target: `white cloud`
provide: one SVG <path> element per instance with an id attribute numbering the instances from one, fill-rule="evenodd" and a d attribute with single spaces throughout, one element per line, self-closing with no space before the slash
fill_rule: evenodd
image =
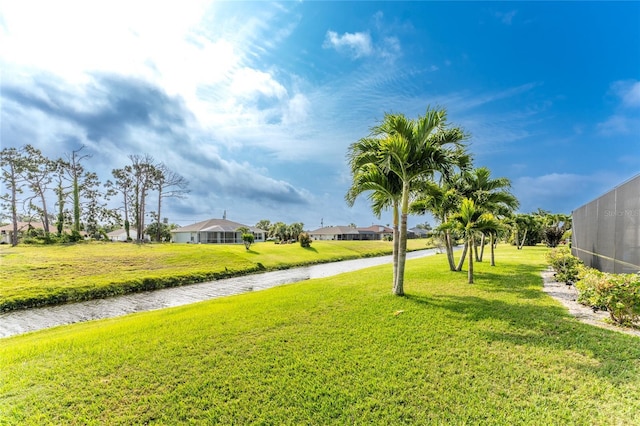
<path id="1" fill-rule="evenodd" d="M 340 52 L 345 52 L 349 54 L 354 58 L 358 58 L 372 55 L 374 51 L 370 35 L 369 33 L 360 32 L 354 33 L 344 33 L 342 36 L 333 31 L 327 31 L 323 47 L 326 48 L 333 48 Z"/>
<path id="2" fill-rule="evenodd" d="M 600 133 L 607 136 L 626 134 L 636 134 L 640 133 L 640 117 L 638 113 L 637 107 L 640 107 L 640 81 L 632 80 L 614 81 L 610 87 L 609 93 L 614 95 L 618 100 L 618 104 L 615 109 L 615 112 L 604 121 L 597 124 L 597 128 Z"/>
<path id="3" fill-rule="evenodd" d="M 303 122 L 307 119 L 311 106 L 310 102 L 306 96 L 302 94 L 298 93 L 292 97 L 289 101 L 286 109 L 283 115 L 283 124 L 286 126 L 291 125 L 295 125 Z"/>
<path id="4" fill-rule="evenodd" d="M 628 107 L 640 107 L 640 81 L 630 80 L 626 80 L 624 81 L 617 81 L 611 84 L 611 90 L 615 95 L 621 99 L 623 106 Z"/>
<path id="5" fill-rule="evenodd" d="M 597 124 L 597 128 L 600 133 L 604 135 L 609 136 L 619 134 L 626 134 L 630 133 L 634 125 L 638 125 L 634 121 L 623 115 L 612 115 L 605 121 Z"/>
<path id="6" fill-rule="evenodd" d="M 513 21 L 513 19 L 516 15 L 517 13 L 516 9 L 508 12 L 496 12 L 495 15 L 503 24 L 507 25 L 511 25 Z"/>
<path id="7" fill-rule="evenodd" d="M 626 93 L 623 99 L 624 103 L 629 106 L 633 106 L 635 107 L 640 106 L 640 82 L 635 82 L 632 86 L 630 90 Z"/>
<path id="8" fill-rule="evenodd" d="M 244 67 L 233 73 L 229 87 L 232 95 L 242 98 L 253 98 L 257 95 L 261 95 L 272 98 L 281 99 L 287 95 L 287 90 L 268 73 L 254 69 Z"/>

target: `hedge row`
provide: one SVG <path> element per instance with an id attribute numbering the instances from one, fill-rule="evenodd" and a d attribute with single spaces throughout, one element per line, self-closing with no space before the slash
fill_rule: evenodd
<path id="1" fill-rule="evenodd" d="M 563 247 L 552 250 L 548 253 L 547 259 L 556 272 L 556 280 L 570 284 L 574 284 L 579 293 L 578 302 L 591 307 L 595 310 L 606 310 L 609 314 L 612 321 L 617 324 L 627 326 L 640 326 L 640 273 L 632 274 L 615 274 L 601 272 L 593 268 L 584 266 L 578 258 L 572 256 L 568 248 Z"/>

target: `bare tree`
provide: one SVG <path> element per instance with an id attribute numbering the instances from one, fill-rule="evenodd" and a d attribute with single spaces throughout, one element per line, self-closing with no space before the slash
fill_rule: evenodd
<path id="1" fill-rule="evenodd" d="M 41 219 L 46 236 L 50 233 L 49 213 L 47 206 L 47 193 L 50 189 L 49 186 L 53 180 L 56 169 L 56 163 L 43 155 L 41 151 L 27 144 L 24 148 L 24 152 L 27 158 L 25 158 L 25 167 L 23 173 L 24 179 L 33 194 L 24 201 L 29 203 L 29 208 L 37 211 Z M 40 199 L 40 206 L 36 206 L 33 202 L 34 199 Z"/>
<path id="2" fill-rule="evenodd" d="M 3 194 L 0 198 L 7 203 L 11 213 L 11 217 L 13 224 L 13 232 L 11 238 L 12 247 L 18 245 L 18 216 L 17 212 L 18 194 L 22 193 L 22 188 L 26 184 L 22 174 L 26 166 L 26 161 L 23 154 L 23 151 L 15 148 L 5 148 L 0 153 L 0 165 L 2 173 L 1 177 L 7 188 L 11 194 Z"/>
<path id="3" fill-rule="evenodd" d="M 155 180 L 155 188 L 158 192 L 157 229 L 156 241 L 161 241 L 161 223 L 160 225 L 161 216 L 162 198 L 184 198 L 185 194 L 189 192 L 187 188 L 188 182 L 183 176 L 171 170 L 164 164 L 161 163 L 156 167 Z"/>
<path id="4" fill-rule="evenodd" d="M 132 164 L 125 167 L 126 172 L 131 176 L 133 185 L 133 203 L 135 223 L 136 225 L 137 241 L 141 242 L 144 238 L 144 223 L 146 204 L 146 200 L 149 190 L 153 188 L 157 180 L 158 172 L 157 168 L 152 157 L 148 155 L 129 155 Z"/>
<path id="5" fill-rule="evenodd" d="M 111 174 L 115 177 L 115 182 L 107 181 L 107 188 L 114 188 L 122 194 L 123 200 L 123 211 L 124 219 L 123 223 L 127 240 L 130 240 L 130 214 L 129 207 L 134 184 L 132 175 L 128 172 L 126 168 L 121 169 L 113 169 Z"/>

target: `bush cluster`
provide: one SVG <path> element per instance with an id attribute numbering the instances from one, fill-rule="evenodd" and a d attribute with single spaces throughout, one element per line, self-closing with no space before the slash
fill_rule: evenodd
<path id="1" fill-rule="evenodd" d="M 596 310 L 604 310 L 608 312 L 612 321 L 620 325 L 632 326 L 640 321 L 640 274 L 618 274 L 606 273 L 584 266 L 579 259 L 571 255 L 569 249 L 564 247 L 551 250 L 547 256 L 547 259 L 556 272 L 556 278 L 559 282 L 574 283 L 579 293 L 578 302 L 589 306 Z"/>
<path id="2" fill-rule="evenodd" d="M 305 232 L 301 232 L 298 237 L 301 247 L 307 248 L 311 246 L 312 239 L 311 238 L 309 234 Z"/>
<path id="3" fill-rule="evenodd" d="M 596 309 L 602 309 L 608 312 L 612 321 L 621 325 L 631 326 L 640 320 L 640 274 L 620 274 L 604 273 L 592 268 L 584 267 L 580 273 L 580 278 L 575 287 L 580 291 L 579 301 L 587 304 Z"/>
<path id="4" fill-rule="evenodd" d="M 547 260 L 556 272 L 555 276 L 557 281 L 569 284 L 575 283 L 578 278 L 579 271 L 583 264 L 581 260 L 571 254 L 570 250 L 566 247 L 561 247 L 551 250 L 547 255 Z"/>

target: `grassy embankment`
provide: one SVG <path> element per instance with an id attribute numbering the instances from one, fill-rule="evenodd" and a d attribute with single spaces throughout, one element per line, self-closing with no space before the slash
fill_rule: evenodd
<path id="1" fill-rule="evenodd" d="M 390 254 L 392 250 L 392 243 L 379 241 L 315 241 L 309 249 L 301 248 L 299 244 L 278 245 L 271 243 L 254 244 L 248 252 L 242 245 L 147 244 L 101 243 L 49 246 L 37 246 L 21 245 L 16 247 L 0 246 L 0 263 L 2 267 L 0 278 L 0 311 L 104 297 L 120 294 L 206 281 L 249 273 L 345 259 Z M 408 248 L 412 250 L 426 248 L 425 240 L 410 240 Z"/>
<path id="2" fill-rule="evenodd" d="M 585 325 L 572 318 L 562 306 L 541 291 L 545 248 L 526 248 L 520 251 L 502 245 L 497 252 L 497 267 L 477 263 L 476 285 L 466 285 L 466 274 L 448 272 L 442 255 L 408 262 L 405 298 L 391 295 L 391 270 L 387 265 L 325 279 L 310 281 L 181 307 L 68 326 L 0 340 L 0 423 L 13 424 L 396 424 L 640 424 L 640 338 Z"/>

